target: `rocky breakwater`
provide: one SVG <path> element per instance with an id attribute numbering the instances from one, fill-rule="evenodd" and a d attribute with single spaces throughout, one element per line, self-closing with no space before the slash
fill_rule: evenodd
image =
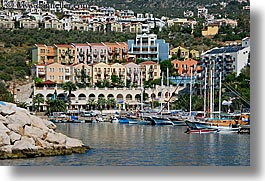
<path id="1" fill-rule="evenodd" d="M 0 101 L 0 159 L 23 158 L 46 156 L 65 155 L 75 153 L 83 153 L 90 148 L 84 145 L 80 140 L 68 137 L 61 133 L 56 132 L 56 126 L 54 123 L 30 114 L 26 109 L 20 108 L 14 104 Z"/>

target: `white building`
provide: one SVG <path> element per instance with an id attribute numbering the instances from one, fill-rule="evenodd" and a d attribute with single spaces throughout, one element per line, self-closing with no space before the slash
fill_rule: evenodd
<path id="1" fill-rule="evenodd" d="M 218 83 L 219 81 L 219 76 L 221 72 L 224 79 L 229 73 L 235 72 L 237 77 L 240 74 L 242 69 L 248 64 L 249 64 L 250 48 L 250 38 L 247 37 L 242 40 L 242 45 L 238 46 L 229 46 L 218 48 L 214 48 L 210 50 L 207 51 L 201 55 L 202 67 L 202 77 L 204 77 L 206 67 L 211 68 L 209 67 L 214 67 L 214 76 L 216 80 L 215 82 Z"/>

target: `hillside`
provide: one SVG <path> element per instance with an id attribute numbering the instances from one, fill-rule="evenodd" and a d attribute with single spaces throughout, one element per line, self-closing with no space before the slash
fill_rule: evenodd
<path id="1" fill-rule="evenodd" d="M 232 0 L 222 0 L 224 1 L 216 0 L 124 0 L 86 0 L 67 0 L 73 4 L 82 3 L 86 3 L 90 5 L 95 5 L 107 7 L 112 7 L 118 10 L 123 10 L 128 9 L 132 10 L 137 13 L 152 13 L 158 17 L 164 16 L 173 17 L 178 17 L 183 16 L 183 12 L 186 10 L 191 10 L 195 12 L 197 6 L 203 6 L 211 8 L 213 10 L 209 10 L 209 13 L 217 13 L 223 15 L 227 14 L 227 11 L 233 10 L 233 14 L 240 14 L 243 6 L 251 4 L 249 3 L 240 3 L 236 1 Z M 229 3 L 229 5 L 224 8 L 218 3 L 223 2 Z"/>

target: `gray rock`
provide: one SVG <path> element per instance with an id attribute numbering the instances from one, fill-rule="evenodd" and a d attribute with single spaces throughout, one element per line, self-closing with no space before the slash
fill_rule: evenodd
<path id="1" fill-rule="evenodd" d="M 6 125 L 9 124 L 9 120 L 5 117 L 0 114 L 0 122 L 1 122 Z"/>
<path id="2" fill-rule="evenodd" d="M 10 131 L 10 133 L 8 134 L 10 138 L 11 144 L 15 142 L 16 141 L 17 141 L 21 139 L 21 135 L 14 132 L 15 131 Z"/>
<path id="3" fill-rule="evenodd" d="M 13 148 L 12 146 L 12 150 L 36 150 L 37 148 L 37 146 L 35 146 L 35 142 L 33 138 L 29 138 L 25 136 L 22 136 L 21 140 L 15 142 Z"/>
<path id="4" fill-rule="evenodd" d="M 55 130 L 57 127 L 53 122 L 49 121 L 44 121 L 45 125 L 50 129 L 51 129 Z"/>
<path id="5" fill-rule="evenodd" d="M 24 130 L 22 125 L 20 124 L 8 124 L 7 127 L 8 128 L 12 131 L 13 131 L 18 134 L 23 135 L 24 135 Z"/>
<path id="6" fill-rule="evenodd" d="M 16 104 L 4 102 L 1 101 L 2 104 L 0 104 L 0 114 L 4 116 L 9 115 L 11 115 L 15 113 L 16 111 L 15 112 L 16 108 Z"/>
<path id="7" fill-rule="evenodd" d="M 64 145 L 66 141 L 66 137 L 68 137 L 60 133 L 54 132 L 48 132 L 47 136 L 45 140 L 46 141 L 51 142 L 49 143 L 60 144 Z"/>
<path id="8" fill-rule="evenodd" d="M 10 138 L 5 131 L 0 131 L 0 147 L 6 145 L 10 145 Z"/>
<path id="9" fill-rule="evenodd" d="M 41 129 L 36 127 L 31 126 L 27 126 L 27 124 L 24 129 L 24 136 L 27 136 L 35 138 L 42 138 L 45 132 Z"/>
<path id="10" fill-rule="evenodd" d="M 47 130 L 48 128 L 45 123 L 48 121 L 46 120 L 44 120 L 36 116 L 32 115 L 29 117 L 31 118 L 31 122 L 32 126 L 39 128 L 43 130 Z"/>
<path id="11" fill-rule="evenodd" d="M 5 152 L 8 153 L 12 153 L 12 149 L 13 145 L 4 145 L 6 146 L 2 146 L 1 145 L 0 150 Z"/>
<path id="12" fill-rule="evenodd" d="M 77 139 L 67 137 L 66 140 L 66 144 L 65 142 L 66 148 L 81 147 L 85 145 L 82 143 L 83 142 Z"/>
<path id="13" fill-rule="evenodd" d="M 10 132 L 10 131 L 1 121 L 0 124 L 0 131 L 6 132 L 6 133 Z"/>
<path id="14" fill-rule="evenodd" d="M 7 116 L 7 118 L 10 122 L 10 124 L 19 124 L 23 126 L 26 125 L 30 125 L 31 123 L 30 116 L 27 114 L 23 112 L 15 112 L 17 113 Z"/>

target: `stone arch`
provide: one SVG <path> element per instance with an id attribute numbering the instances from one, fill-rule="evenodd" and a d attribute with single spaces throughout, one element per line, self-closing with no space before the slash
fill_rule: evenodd
<path id="1" fill-rule="evenodd" d="M 141 101 L 141 97 L 140 94 L 136 94 L 135 97 L 136 102 L 137 101 Z"/>
<path id="2" fill-rule="evenodd" d="M 126 96 L 126 100 L 132 100 L 132 95 L 131 94 L 127 94 Z"/>
<path id="3" fill-rule="evenodd" d="M 100 94 L 99 93 L 98 98 L 105 98 L 105 95 L 104 94 Z"/>
<path id="4" fill-rule="evenodd" d="M 108 93 L 107 98 L 114 98 L 114 95 L 113 94 L 109 94 Z"/>
<path id="5" fill-rule="evenodd" d="M 44 97 L 44 95 L 40 93 L 39 93 L 34 96 L 40 95 L 43 99 Z"/>
<path id="6" fill-rule="evenodd" d="M 49 100 L 54 96 L 52 95 L 54 94 L 50 93 L 48 95 L 47 93 L 46 99 Z"/>
<path id="7" fill-rule="evenodd" d="M 118 94 L 116 98 L 118 99 L 116 100 L 123 100 L 123 95 L 122 94 Z"/>
<path id="8" fill-rule="evenodd" d="M 75 100 L 76 97 L 75 94 L 71 93 L 70 98 L 70 100 Z"/>
<path id="9" fill-rule="evenodd" d="M 95 93 L 94 95 L 93 93 L 89 95 L 89 99 L 95 99 L 96 98 Z"/>
<path id="10" fill-rule="evenodd" d="M 86 100 L 86 95 L 82 93 L 78 95 L 78 100 Z"/>
<path id="11" fill-rule="evenodd" d="M 66 100 L 66 96 L 65 93 L 61 93 L 57 95 L 57 98 L 62 100 Z"/>

